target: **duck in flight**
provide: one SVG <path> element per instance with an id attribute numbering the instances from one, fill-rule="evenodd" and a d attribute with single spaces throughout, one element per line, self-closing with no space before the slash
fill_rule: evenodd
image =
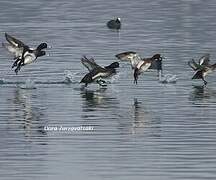
<path id="1" fill-rule="evenodd" d="M 132 51 L 127 51 L 129 52 L 124 52 L 116 55 L 117 58 L 123 61 L 130 61 L 132 69 L 134 69 L 134 83 L 137 84 L 138 76 L 142 73 L 148 70 L 149 69 L 157 69 L 158 73 L 162 71 L 162 59 L 163 59 L 160 54 L 156 54 L 149 58 L 141 58 L 136 52 Z"/>
<path id="2" fill-rule="evenodd" d="M 206 76 L 214 71 L 216 67 L 216 63 L 211 65 L 209 62 L 210 62 L 210 54 L 206 54 L 204 55 L 199 59 L 198 63 L 193 59 L 189 61 L 188 60 L 188 64 L 195 72 L 192 78 L 193 79 L 202 79 L 204 83 L 205 86 L 207 83 L 207 81 L 205 79 Z"/>
<path id="3" fill-rule="evenodd" d="M 84 76 L 80 82 L 81 83 L 85 83 L 85 87 L 87 87 L 88 84 L 93 82 L 95 81 L 101 86 L 106 86 L 105 83 L 107 82 L 102 79 L 102 78 L 106 78 L 111 77 L 111 76 L 116 74 L 116 68 L 120 67 L 118 62 L 114 62 L 112 63 L 108 66 L 102 67 L 96 63 L 94 59 L 92 58 L 89 59 L 85 56 L 84 55 L 81 59 L 81 63 L 87 68 L 89 72 Z"/>
<path id="4" fill-rule="evenodd" d="M 47 53 L 43 50 L 48 47 L 46 43 L 42 43 L 39 45 L 38 45 L 36 49 L 33 49 L 28 46 L 21 41 L 17 39 L 6 33 L 5 32 L 5 37 L 7 41 L 7 43 L 2 43 L 3 47 L 4 47 L 12 54 L 13 54 L 15 62 L 13 63 L 12 68 L 16 67 L 15 72 L 17 75 L 18 73 L 18 72 L 21 68 L 21 67 L 31 63 L 35 61 L 38 57 L 43 56 Z"/>

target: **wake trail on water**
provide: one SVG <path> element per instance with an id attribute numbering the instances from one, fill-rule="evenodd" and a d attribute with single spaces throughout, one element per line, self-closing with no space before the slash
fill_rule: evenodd
<path id="1" fill-rule="evenodd" d="M 64 71 L 63 80 L 61 81 L 48 80 L 42 81 L 38 81 L 32 78 L 27 78 L 26 80 L 20 81 L 14 81 L 8 80 L 5 78 L 0 79 L 0 85 L 14 85 L 18 86 L 23 89 L 36 89 L 37 87 L 37 85 L 54 85 L 63 84 L 67 85 L 72 84 L 79 84 L 82 77 L 83 76 L 86 74 L 78 72 L 73 72 L 69 70 L 66 70 Z M 120 75 L 118 74 L 109 79 L 109 81 L 106 81 L 110 84 L 115 84 L 118 80 Z"/>

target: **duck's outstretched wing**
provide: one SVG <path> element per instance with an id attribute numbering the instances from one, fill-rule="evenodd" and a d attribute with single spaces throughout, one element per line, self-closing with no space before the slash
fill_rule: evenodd
<path id="1" fill-rule="evenodd" d="M 188 65 L 195 71 L 199 70 L 197 69 L 202 69 L 202 66 L 194 61 L 194 59 L 193 59 L 189 61 L 188 60 Z"/>
<path id="2" fill-rule="evenodd" d="M 149 61 L 142 61 L 138 63 L 137 68 L 138 68 L 140 73 L 142 73 L 148 70 L 151 65 L 151 62 Z"/>
<path id="3" fill-rule="evenodd" d="M 6 33 L 5 32 L 5 37 L 8 42 L 13 46 L 18 47 L 29 47 L 21 41 L 17 39 Z"/>
<path id="4" fill-rule="evenodd" d="M 209 65 L 210 58 L 210 54 L 206 53 L 208 54 L 204 54 L 199 60 L 199 65 L 201 65 L 205 66 Z"/>
<path id="5" fill-rule="evenodd" d="M 121 53 L 120 53 L 116 55 L 115 56 L 122 61 L 130 61 L 131 63 L 132 68 L 134 69 L 140 61 L 142 61 L 141 57 L 135 52 L 133 51 L 129 51 Z"/>
<path id="6" fill-rule="evenodd" d="M 136 55 L 137 57 L 137 53 L 133 51 L 126 51 L 128 52 L 123 52 L 115 55 L 115 57 L 116 57 L 121 60 L 124 61 L 129 61 L 135 57 Z"/>
<path id="7" fill-rule="evenodd" d="M 29 48 L 29 47 L 19 40 L 13 37 L 6 33 L 5 32 L 5 37 L 8 42 L 9 43 L 2 43 L 2 46 L 8 50 L 8 51 L 14 55 L 14 59 L 21 58 L 22 58 L 22 55 L 25 48 Z"/>
<path id="8" fill-rule="evenodd" d="M 88 59 L 86 56 L 84 56 L 81 58 L 81 62 L 89 71 L 90 73 L 93 69 L 97 68 L 101 68 L 99 69 L 103 68 L 97 64 L 93 58 Z"/>
<path id="9" fill-rule="evenodd" d="M 12 55 L 13 53 L 14 59 L 21 58 L 22 57 L 23 49 L 24 48 L 19 48 L 7 43 L 2 43 L 2 45 L 6 50 L 7 48 L 8 52 L 10 52 Z"/>

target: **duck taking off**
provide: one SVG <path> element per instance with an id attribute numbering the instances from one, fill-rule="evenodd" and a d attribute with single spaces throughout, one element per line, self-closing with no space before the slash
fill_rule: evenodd
<path id="1" fill-rule="evenodd" d="M 28 46 L 21 41 L 13 37 L 6 33 L 5 32 L 5 37 L 8 43 L 2 43 L 3 47 L 4 47 L 12 54 L 13 54 L 15 62 L 13 63 L 12 68 L 16 67 L 15 72 L 17 74 L 19 70 L 20 70 L 22 66 L 29 64 L 35 61 L 38 57 L 43 56 L 47 53 L 43 50 L 48 47 L 46 43 L 42 43 L 35 49 L 33 49 Z"/>
<path id="2" fill-rule="evenodd" d="M 129 61 L 131 64 L 132 69 L 136 69 L 135 68 L 140 61 L 144 61 L 148 59 L 151 59 L 149 58 L 141 58 L 139 54 L 133 51 L 128 51 L 126 52 L 120 53 L 116 55 L 115 55 L 119 60 L 124 61 Z M 158 71 L 162 71 L 162 59 L 163 59 L 160 55 L 159 61 L 155 60 L 157 61 L 152 61 L 151 66 L 150 65 L 149 69 L 157 69 Z M 154 58 L 158 56 L 159 55 L 161 54 L 156 54 L 155 53 Z"/>
<path id="3" fill-rule="evenodd" d="M 156 54 L 154 55 L 150 58 L 141 58 L 136 52 L 132 51 L 127 51 L 129 52 L 124 52 L 116 55 L 117 58 L 123 61 L 129 61 L 131 64 L 132 69 L 134 69 L 134 83 L 136 83 L 137 85 L 138 76 L 143 72 L 147 71 L 149 69 L 157 69 L 159 76 L 159 72 L 162 71 L 162 59 L 163 59 L 160 54 Z"/>
<path id="4" fill-rule="evenodd" d="M 114 62 L 112 63 L 108 66 L 102 67 L 96 63 L 94 59 L 92 58 L 89 59 L 85 56 L 84 55 L 81 59 L 81 63 L 87 68 L 89 72 L 84 76 L 80 82 L 81 83 L 85 83 L 86 88 L 88 84 L 93 82 L 95 81 L 101 86 L 106 86 L 103 84 L 107 82 L 103 80 L 102 79 L 102 78 L 106 78 L 111 77 L 111 76 L 116 74 L 116 68 L 120 67 L 118 62 Z"/>
<path id="5" fill-rule="evenodd" d="M 209 65 L 210 59 L 210 54 L 206 54 L 204 55 L 199 59 L 198 63 L 193 59 L 189 61 L 188 60 L 188 64 L 195 72 L 192 78 L 193 79 L 202 79 L 205 85 L 207 84 L 207 80 L 206 82 L 205 78 L 208 74 L 213 72 L 214 71 L 216 67 L 216 63 L 211 65 L 210 63 Z"/>

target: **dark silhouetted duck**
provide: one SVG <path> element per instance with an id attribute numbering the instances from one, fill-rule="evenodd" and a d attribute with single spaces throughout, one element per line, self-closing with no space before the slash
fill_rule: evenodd
<path id="1" fill-rule="evenodd" d="M 107 22 L 107 27 L 111 29 L 117 29 L 117 30 L 121 29 L 121 19 L 120 18 L 117 18 L 113 19 Z"/>
<path id="2" fill-rule="evenodd" d="M 84 76 L 80 82 L 81 83 L 85 83 L 86 88 L 88 84 L 93 82 L 96 81 L 99 85 L 104 86 L 105 86 L 106 81 L 102 80 L 102 78 L 106 78 L 110 77 L 115 74 L 116 74 L 116 68 L 120 67 L 118 62 L 114 62 L 112 63 L 108 66 L 102 67 L 96 63 L 94 59 L 93 58 L 89 59 L 87 57 L 83 56 L 81 59 L 82 64 L 89 70 L 89 73 L 88 73 Z"/>
<path id="3" fill-rule="evenodd" d="M 5 37 L 8 42 L 9 43 L 2 43 L 3 47 L 5 47 L 8 51 L 14 55 L 14 59 L 15 61 L 12 66 L 12 68 L 16 67 L 15 71 L 16 73 L 16 75 L 21 68 L 21 66 L 23 66 L 29 64 L 35 61 L 38 57 L 43 56 L 47 53 L 42 49 L 48 48 L 46 43 L 42 43 L 35 49 L 30 48 L 21 41 L 5 33 Z"/>
<path id="4" fill-rule="evenodd" d="M 205 85 L 207 84 L 207 80 L 206 82 L 205 78 L 208 74 L 213 72 L 214 71 L 216 67 L 216 63 L 212 65 L 209 64 L 210 60 L 210 54 L 206 54 L 200 58 L 197 64 L 193 58 L 192 60 L 188 62 L 188 64 L 195 72 L 192 78 L 193 79 L 202 79 Z"/>
<path id="5" fill-rule="evenodd" d="M 123 61 L 130 61 L 132 69 L 134 69 L 134 83 L 136 83 L 137 85 L 138 75 L 139 75 L 143 72 L 149 69 L 157 69 L 159 76 L 159 71 L 162 71 L 162 58 L 160 54 L 156 54 L 154 55 L 150 58 L 146 58 L 142 59 L 136 52 L 132 51 L 127 51 L 129 52 L 124 52 L 116 55 L 117 58 Z"/>

